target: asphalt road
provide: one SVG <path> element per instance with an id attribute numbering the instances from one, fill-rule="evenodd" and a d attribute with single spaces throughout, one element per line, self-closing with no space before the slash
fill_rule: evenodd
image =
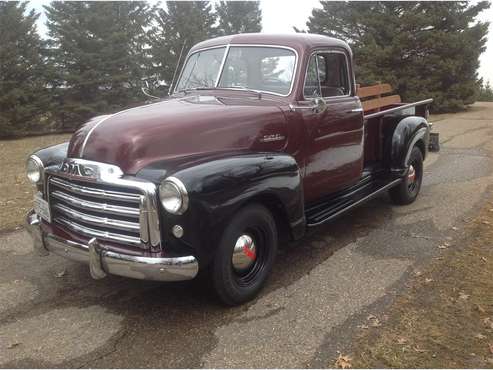
<path id="1" fill-rule="evenodd" d="M 200 281 L 174 284 L 159 284 L 112 277 L 98 281 L 91 280 L 87 267 L 55 256 L 39 257 L 32 252 L 30 239 L 24 230 L 0 236 L 0 367 L 332 367 L 338 351 L 345 351 L 370 314 L 385 321 L 385 308 L 405 286 L 407 279 L 444 251 L 437 247 L 447 241 L 452 247 L 463 231 L 461 227 L 474 214 L 489 191 L 492 182 L 493 130 L 493 103 L 479 103 L 466 113 L 436 117 L 434 130 L 440 133 L 442 149 L 439 154 L 431 153 L 426 162 L 424 183 L 418 201 L 406 207 L 392 207 L 386 196 L 376 199 L 334 222 L 314 230 L 301 241 L 284 246 L 279 254 L 273 276 L 257 300 L 241 307 L 227 308 L 220 306 Z"/>

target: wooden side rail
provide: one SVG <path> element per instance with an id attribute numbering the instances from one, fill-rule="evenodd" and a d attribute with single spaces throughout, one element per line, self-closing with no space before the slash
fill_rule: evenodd
<path id="1" fill-rule="evenodd" d="M 370 86 L 363 87 L 357 86 L 357 96 L 362 100 L 362 104 L 364 112 L 373 111 L 379 111 L 381 108 L 389 106 L 397 103 L 401 103 L 401 99 L 399 95 L 391 95 L 382 97 L 383 94 L 387 94 L 392 92 L 392 88 L 390 84 L 378 84 Z"/>

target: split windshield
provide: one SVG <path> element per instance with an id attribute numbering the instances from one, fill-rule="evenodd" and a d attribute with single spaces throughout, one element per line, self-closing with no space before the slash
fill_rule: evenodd
<path id="1" fill-rule="evenodd" d="M 200 51 L 193 54 L 188 58 L 176 87 L 175 92 L 191 89 L 214 88 L 250 89 L 282 95 L 289 95 L 291 88 L 296 60 L 295 52 L 287 49 L 273 47 L 231 46 L 228 51 L 226 47 L 221 47 Z M 223 63 L 224 56 L 227 52 L 226 58 Z"/>

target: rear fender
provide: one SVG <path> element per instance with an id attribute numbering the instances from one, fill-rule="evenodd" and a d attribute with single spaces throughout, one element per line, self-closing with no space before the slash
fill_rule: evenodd
<path id="1" fill-rule="evenodd" d="M 391 172 L 404 174 L 408 166 L 409 157 L 414 146 L 418 146 L 422 152 L 423 156 L 423 160 L 427 156 L 428 150 L 429 137 L 430 127 L 425 118 L 416 116 L 411 116 L 403 119 L 398 123 L 392 135 L 390 156 L 391 158 Z"/>

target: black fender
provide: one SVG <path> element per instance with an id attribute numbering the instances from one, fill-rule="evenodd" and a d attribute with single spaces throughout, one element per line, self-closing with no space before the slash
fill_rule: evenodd
<path id="1" fill-rule="evenodd" d="M 52 166 L 61 164 L 66 157 L 68 148 L 69 142 L 65 142 L 60 144 L 41 149 L 32 154 L 35 155 L 40 159 L 43 164 L 45 168 Z"/>
<path id="2" fill-rule="evenodd" d="M 60 165 L 63 161 L 66 158 L 69 144 L 69 142 L 65 142 L 60 144 L 55 145 L 41 149 L 31 154 L 37 156 L 41 161 L 45 169 L 55 166 Z M 47 196 L 45 191 L 46 187 L 46 178 L 45 176 L 43 183 L 37 185 L 38 191 L 42 192 L 44 197 Z"/>
<path id="3" fill-rule="evenodd" d="M 277 222 L 283 221 L 294 239 L 299 239 L 305 232 L 304 201 L 300 171 L 294 158 L 288 154 L 278 153 L 248 153 L 222 157 L 199 162 L 185 168 L 178 166 L 172 169 L 163 169 L 167 176 L 177 177 L 186 187 L 189 199 L 189 208 L 181 215 L 171 215 L 162 208 L 161 227 L 165 243 L 173 253 L 183 253 L 185 248 L 190 250 L 198 259 L 201 265 L 207 264 L 212 258 L 223 230 L 231 219 L 240 208 L 251 202 L 259 202 L 269 208 Z M 177 239 L 172 235 L 171 228 L 178 223 L 184 230 L 183 238 Z M 145 175 L 147 171 L 142 171 L 140 175 Z"/>
<path id="4" fill-rule="evenodd" d="M 414 146 L 417 145 L 421 149 L 424 159 L 427 157 L 428 150 L 430 126 L 425 118 L 417 116 L 410 116 L 405 118 L 404 118 L 397 123 L 392 135 L 390 153 L 390 163 L 392 172 L 404 175 L 407 169 L 409 157 Z"/>

